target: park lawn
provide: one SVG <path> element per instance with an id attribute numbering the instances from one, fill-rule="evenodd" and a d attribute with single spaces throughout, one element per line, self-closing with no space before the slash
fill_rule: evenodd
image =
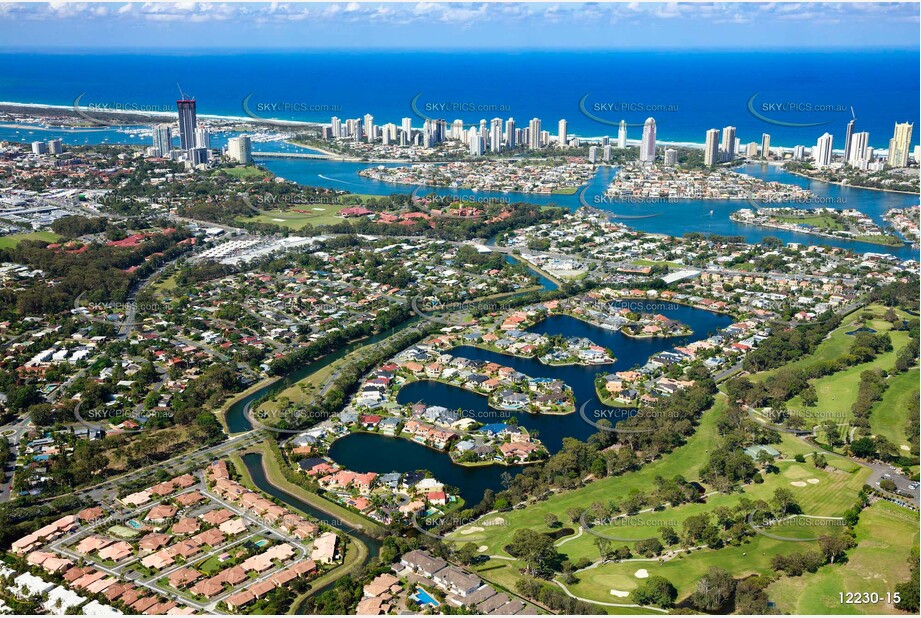
<path id="1" fill-rule="evenodd" d="M 545 517 L 552 512 L 565 526 L 572 527 L 566 514 L 567 509 L 574 507 L 584 508 L 596 501 L 622 500 L 633 488 L 646 492 L 651 488 L 657 475 L 670 478 L 680 474 L 689 480 L 696 479 L 699 471 L 706 462 L 709 450 L 708 445 L 715 444 L 718 434 L 716 422 L 726 406 L 725 395 L 717 394 L 714 406 L 704 412 L 695 432 L 684 445 L 680 446 L 671 453 L 632 472 L 595 481 L 581 488 L 556 494 L 544 501 L 533 504 L 528 504 L 527 508 L 503 513 L 492 513 L 482 516 L 494 524 L 483 526 L 484 531 L 476 534 L 480 544 L 488 547 L 483 553 L 508 556 L 504 549 L 519 528 L 546 529 Z M 450 538 L 462 539 L 464 535 L 456 534 Z M 501 518 L 501 524 L 494 523 L 497 517 Z"/>
<path id="2" fill-rule="evenodd" d="M 0 236 L 0 249 L 15 248 L 22 240 L 41 240 L 50 243 L 58 242 L 62 237 L 50 231 L 37 231 L 35 232 L 22 233 Z"/>
<path id="3" fill-rule="evenodd" d="M 345 204 L 336 204 L 325 203 L 321 204 L 313 204 L 293 205 L 291 210 L 268 210 L 258 215 L 251 217 L 237 217 L 237 221 L 242 223 L 255 222 L 274 224 L 295 230 L 299 230 L 310 224 L 314 226 L 329 225 L 342 222 L 344 219 L 338 215 L 339 211 L 349 206 Z M 295 212 L 294 209 L 301 210 L 309 212 Z"/>
<path id="4" fill-rule="evenodd" d="M 778 221 L 801 225 L 810 225 L 823 230 L 843 230 L 846 226 L 829 215 L 802 216 L 792 216 L 776 215 L 772 217 Z"/>
<path id="5" fill-rule="evenodd" d="M 889 371 L 893 369 L 899 350 L 907 344 L 910 335 L 905 331 L 889 331 L 893 346 L 891 351 L 880 354 L 872 361 L 850 367 L 842 371 L 812 381 L 819 399 L 814 407 L 808 407 L 803 404 L 800 396 L 796 396 L 787 403 L 788 410 L 797 412 L 805 418 L 812 419 L 817 425 L 825 420 L 833 420 L 839 423 L 844 423 L 852 419 L 851 408 L 856 401 L 862 373 L 867 370 L 878 369 Z"/>
<path id="6" fill-rule="evenodd" d="M 233 177 L 240 178 L 267 177 L 271 177 L 272 174 L 255 166 L 236 166 L 238 167 L 227 168 L 223 168 L 219 171 L 222 171 Z"/>
<path id="7" fill-rule="evenodd" d="M 804 615 L 817 614 L 900 613 L 890 605 L 841 605 L 839 592 L 875 592 L 881 595 L 893 592 L 895 585 L 907 580 L 909 576 L 908 561 L 912 547 L 918 547 L 919 531 L 916 514 L 886 501 L 877 501 L 862 512 L 859 522 L 855 528 L 857 546 L 848 552 L 848 561 L 844 564 L 826 566 L 813 573 L 808 573 L 800 577 L 781 577 L 767 588 L 767 594 L 783 613 Z"/>
<path id="8" fill-rule="evenodd" d="M 888 387 L 884 393 L 881 401 L 875 404 L 869 419 L 872 432 L 886 437 L 899 447 L 908 446 L 906 427 L 909 402 L 919 398 L 919 368 L 915 367 L 906 372 L 890 377 Z M 907 450 L 901 449 L 902 455 L 909 455 Z"/>

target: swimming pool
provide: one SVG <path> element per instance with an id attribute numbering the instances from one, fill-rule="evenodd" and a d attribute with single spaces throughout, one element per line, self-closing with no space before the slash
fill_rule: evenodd
<path id="1" fill-rule="evenodd" d="M 257 541 L 253 544 L 257 547 L 262 547 L 270 542 L 266 539 L 261 539 Z"/>
<path id="2" fill-rule="evenodd" d="M 433 598 L 430 594 L 421 587 L 417 587 L 414 597 L 421 605 L 432 605 L 436 607 L 440 605 L 438 601 Z"/>
<path id="3" fill-rule="evenodd" d="M 131 519 L 126 522 L 127 525 L 132 528 L 136 530 L 139 530 L 143 528 L 143 524 L 135 519 Z"/>

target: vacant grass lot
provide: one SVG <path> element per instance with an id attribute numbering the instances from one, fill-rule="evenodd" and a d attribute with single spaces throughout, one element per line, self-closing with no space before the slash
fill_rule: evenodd
<path id="1" fill-rule="evenodd" d="M 22 240 L 41 240 L 50 243 L 58 241 L 61 237 L 54 233 L 49 231 L 38 231 L 36 232 L 23 233 L 0 236 L 0 248 L 13 248 L 19 244 Z"/>

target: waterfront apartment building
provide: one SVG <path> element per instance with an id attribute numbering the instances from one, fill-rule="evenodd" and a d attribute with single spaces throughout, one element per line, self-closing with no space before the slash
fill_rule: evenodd
<path id="1" fill-rule="evenodd" d="M 667 148 L 664 152 L 664 161 L 665 165 L 669 166 L 673 166 L 677 165 L 677 152 L 675 149 Z"/>
<path id="2" fill-rule="evenodd" d="M 558 148 L 567 148 L 567 132 L 568 124 L 565 119 L 560 119 L 558 123 Z"/>
<path id="3" fill-rule="evenodd" d="M 502 130 L 503 122 L 501 118 L 493 118 L 490 123 L 489 140 L 490 151 L 497 153 L 502 149 L 503 139 L 503 132 Z"/>
<path id="4" fill-rule="evenodd" d="M 795 145 L 793 151 L 793 156 L 792 154 L 794 160 L 803 160 L 805 157 L 805 147 L 801 145 Z"/>
<path id="5" fill-rule="evenodd" d="M 181 150 L 187 150 L 195 147 L 195 131 L 197 127 L 196 102 L 194 99 L 182 99 L 177 101 L 180 144 Z"/>
<path id="6" fill-rule="evenodd" d="M 528 133 L 528 147 L 531 149 L 540 149 L 541 145 L 540 143 L 541 131 L 541 120 L 538 118 L 534 118 L 529 122 Z"/>
<path id="7" fill-rule="evenodd" d="M 771 136 L 766 133 L 762 133 L 761 150 L 761 157 L 768 160 L 770 153 L 770 146 Z"/>
<path id="8" fill-rule="evenodd" d="M 640 149 L 640 161 L 647 163 L 654 163 L 655 159 L 656 126 L 655 121 L 652 117 L 648 117 L 644 124 L 643 132 Z"/>
<path id="9" fill-rule="evenodd" d="M 847 164 L 858 168 L 862 167 L 861 162 L 866 160 L 866 152 L 869 145 L 869 132 L 859 132 L 852 134 L 850 143 L 846 145 L 845 150 L 847 154 L 845 160 Z"/>
<path id="10" fill-rule="evenodd" d="M 514 118 L 509 117 L 505 124 L 505 132 L 507 148 L 510 149 L 516 149 L 518 142 L 518 137 Z"/>
<path id="11" fill-rule="evenodd" d="M 603 152 L 602 159 L 605 163 L 609 163 L 611 159 L 611 150 L 612 148 L 610 144 L 608 144 L 603 146 Z"/>
<path id="12" fill-rule="evenodd" d="M 63 145 L 61 139 L 55 139 L 47 142 L 47 148 L 49 154 L 63 154 Z"/>
<path id="13" fill-rule="evenodd" d="M 47 154 L 47 146 L 45 142 L 39 141 L 34 141 L 31 145 L 32 150 L 33 154 L 38 155 Z"/>
<path id="14" fill-rule="evenodd" d="M 912 133 L 913 124 L 907 123 L 896 123 L 893 137 L 890 141 L 889 146 L 889 150 L 888 165 L 892 167 L 906 167 L 908 164 L 908 159 Z"/>
<path id="15" fill-rule="evenodd" d="M 195 130 L 195 148 L 211 149 L 211 138 L 209 128 L 201 127 Z"/>
<path id="16" fill-rule="evenodd" d="M 252 143 L 250 137 L 245 135 L 239 136 L 228 139 L 227 152 L 229 157 L 245 165 L 252 165 Z"/>
<path id="17" fill-rule="evenodd" d="M 374 138 L 374 119 L 373 115 L 369 114 L 365 114 L 363 122 L 363 127 L 368 143 L 372 142 Z"/>
<path id="18" fill-rule="evenodd" d="M 716 165 L 720 160 L 719 139 L 720 133 L 718 129 L 714 128 L 706 131 L 705 151 L 704 155 L 705 165 L 710 166 Z"/>
<path id="19" fill-rule="evenodd" d="M 851 119 L 848 124 L 846 129 L 844 157 L 844 161 L 849 164 L 852 158 L 851 153 L 852 138 L 854 131 L 855 119 Z"/>
<path id="20" fill-rule="evenodd" d="M 625 120 L 621 120 L 619 127 L 618 134 L 618 148 L 623 149 L 627 148 L 627 125 Z"/>
<path id="21" fill-rule="evenodd" d="M 588 158 L 590 163 L 594 164 L 597 163 L 598 158 L 597 154 L 598 150 L 598 146 L 591 146 L 589 149 Z"/>
<path id="22" fill-rule="evenodd" d="M 485 149 L 485 143 L 483 138 L 475 128 L 470 128 L 468 135 L 468 140 L 469 154 L 472 156 L 483 156 Z"/>
<path id="23" fill-rule="evenodd" d="M 826 167 L 830 165 L 832 161 L 833 136 L 827 132 L 818 139 L 816 146 L 813 149 L 812 155 L 816 165 L 820 167 Z"/>
<path id="24" fill-rule="evenodd" d="M 721 154 L 721 161 L 731 161 L 734 159 L 736 152 L 736 128 L 733 126 L 728 126 L 723 129 L 722 135 Z"/>

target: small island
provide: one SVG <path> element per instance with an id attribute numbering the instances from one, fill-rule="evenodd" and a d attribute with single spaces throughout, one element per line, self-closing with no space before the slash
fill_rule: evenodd
<path id="1" fill-rule="evenodd" d="M 757 210 L 744 209 L 731 213 L 730 217 L 734 222 L 786 230 L 808 234 L 870 243 L 888 246 L 901 246 L 905 242 L 894 234 L 886 232 L 862 212 L 853 209 L 837 210 L 830 208 L 802 209 L 792 208 L 762 208 Z"/>

